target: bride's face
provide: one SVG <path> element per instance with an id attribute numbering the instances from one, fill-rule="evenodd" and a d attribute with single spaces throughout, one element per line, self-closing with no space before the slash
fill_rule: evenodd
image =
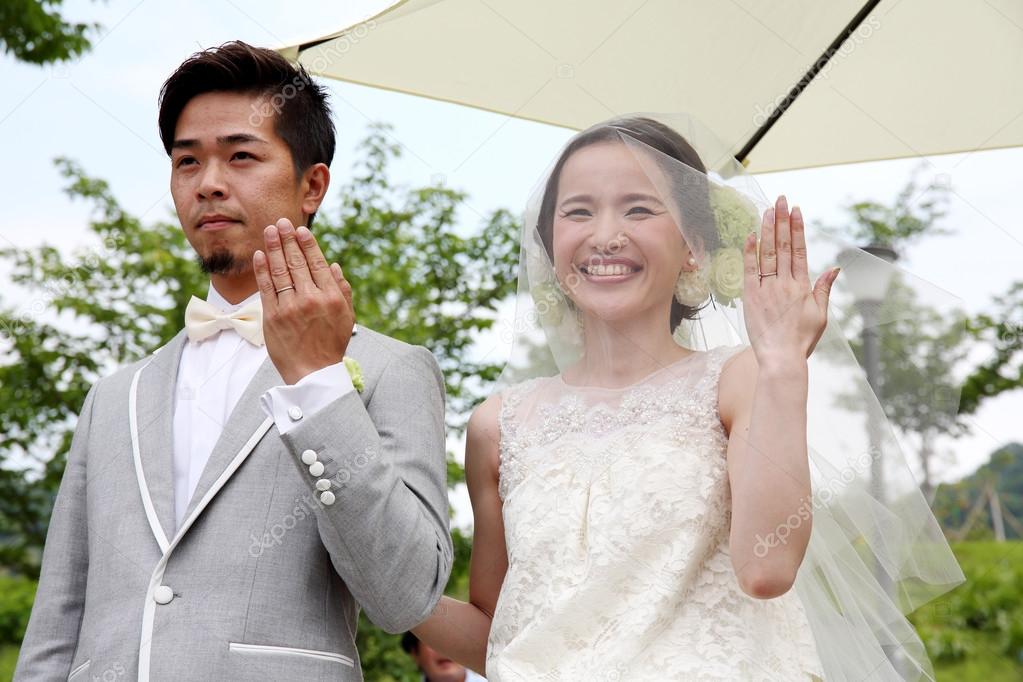
<path id="1" fill-rule="evenodd" d="M 575 152 L 562 167 L 553 219 L 553 250 L 556 275 L 567 293 L 580 309 L 609 321 L 621 321 L 646 314 L 661 313 L 667 318 L 675 285 L 688 254 L 680 232 L 662 197 L 630 149 L 618 141 L 590 145 Z"/>

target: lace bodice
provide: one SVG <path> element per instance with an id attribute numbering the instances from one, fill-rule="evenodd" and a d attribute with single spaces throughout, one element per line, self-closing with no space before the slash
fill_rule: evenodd
<path id="1" fill-rule="evenodd" d="M 727 439 L 717 411 L 717 384 L 722 365 L 741 345 L 694 353 L 624 389 L 572 387 L 559 377 L 533 379 L 508 389 L 502 396 L 499 484 L 509 563 L 492 624 L 487 653 L 487 677 L 490 682 L 610 680 L 806 680 L 821 674 L 811 632 L 795 590 L 773 600 L 756 600 L 740 590 L 728 554 L 730 499 L 725 453 Z"/>

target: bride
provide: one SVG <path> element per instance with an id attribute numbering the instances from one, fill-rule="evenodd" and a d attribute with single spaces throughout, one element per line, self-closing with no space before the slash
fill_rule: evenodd
<path id="1" fill-rule="evenodd" d="M 687 137 L 652 117 L 630 117 L 607 122 L 576 135 L 560 154 L 526 210 L 513 360 L 504 375 L 506 387 L 476 408 L 468 425 L 465 467 L 475 521 L 468 604 L 446 597 L 414 634 L 434 648 L 486 675 L 491 682 L 526 680 L 778 680 L 913 679 L 932 674 L 922 646 L 890 592 L 912 582 L 915 606 L 961 582 L 961 574 L 928 510 L 902 491 L 896 528 L 883 498 L 846 476 L 826 507 L 816 497 L 822 475 L 855 466 L 835 438 L 834 423 L 810 429 L 811 356 L 827 329 L 829 297 L 840 268 L 828 269 L 811 283 L 803 215 L 782 196 L 760 216 L 757 193 L 728 184 L 725 174 L 742 181 L 741 168 L 711 174 L 703 159 L 723 167 L 720 150 L 698 154 L 690 139 L 711 148 L 689 121 Z M 845 339 L 829 333 L 832 359 L 851 360 Z M 898 447 L 882 438 L 881 451 Z"/>

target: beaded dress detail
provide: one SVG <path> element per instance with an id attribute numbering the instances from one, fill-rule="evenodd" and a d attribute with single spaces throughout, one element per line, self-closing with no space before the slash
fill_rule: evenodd
<path id="1" fill-rule="evenodd" d="M 685 680 L 708 682 L 812 680 L 823 675 L 812 633 L 796 589 L 769 601 L 752 598 L 740 589 L 729 558 L 730 491 L 726 463 L 727 438 L 717 411 L 717 383 L 724 362 L 746 346 L 736 345 L 695 352 L 626 388 L 576 387 L 557 376 L 532 379 L 508 388 L 502 395 L 499 483 L 509 564 L 496 607 L 488 643 L 486 672 L 489 682 Z"/>

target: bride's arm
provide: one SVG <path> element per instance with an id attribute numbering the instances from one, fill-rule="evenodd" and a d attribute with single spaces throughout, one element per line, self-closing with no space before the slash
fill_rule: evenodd
<path id="1" fill-rule="evenodd" d="M 756 234 L 748 234 L 744 248 L 744 321 L 753 347 L 734 356 L 721 370 L 718 401 L 722 422 L 729 435 L 727 457 L 732 512 L 729 542 L 732 563 L 741 588 L 753 597 L 766 598 L 778 597 L 791 589 L 811 536 L 813 506 L 807 447 L 807 415 L 808 373 L 807 360 L 826 328 L 829 294 L 838 272 L 837 268 L 819 276 L 811 288 L 809 277 L 804 219 L 798 207 L 789 212 L 786 198 L 779 195 L 774 208 L 764 212 L 758 258 Z"/>
<path id="2" fill-rule="evenodd" d="M 443 596 L 430 617 L 412 630 L 417 637 L 442 654 L 484 675 L 487 644 L 492 617 L 507 568 L 507 560 L 501 502 L 498 492 L 499 434 L 498 414 L 500 407 L 500 397 L 491 396 L 474 410 L 467 427 L 465 466 L 466 480 L 474 517 L 473 543 L 470 564 L 469 603 Z"/>
<path id="3" fill-rule="evenodd" d="M 791 362 L 768 368 L 759 367 L 752 349 L 746 349 L 729 360 L 722 370 L 719 386 L 719 414 L 728 433 L 727 462 L 731 491 L 732 509 L 729 545 L 732 563 L 741 587 L 750 596 L 766 599 L 783 595 L 792 585 L 809 541 L 812 524 L 812 505 L 806 434 L 807 368 L 805 359 L 794 358 Z"/>

